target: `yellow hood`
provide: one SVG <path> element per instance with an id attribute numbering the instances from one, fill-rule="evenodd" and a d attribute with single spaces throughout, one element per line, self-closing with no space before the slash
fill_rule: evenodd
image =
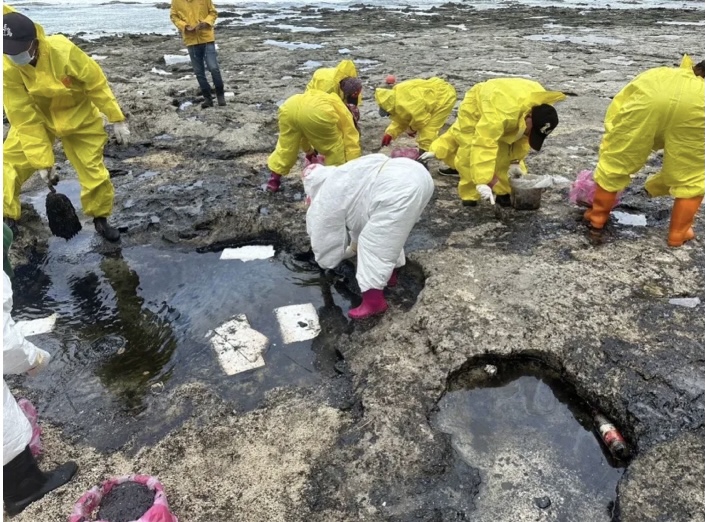
<path id="1" fill-rule="evenodd" d="M 380 107 L 387 113 L 392 113 L 396 103 L 396 94 L 393 89 L 379 88 L 375 90 L 375 99 Z"/>

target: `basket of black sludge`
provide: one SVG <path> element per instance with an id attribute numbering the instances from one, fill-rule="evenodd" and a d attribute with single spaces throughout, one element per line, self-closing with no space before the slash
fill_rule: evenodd
<path id="1" fill-rule="evenodd" d="M 177 517 L 171 513 L 162 484 L 154 477 L 143 475 L 129 475 L 108 480 L 85 493 L 74 506 L 69 522 L 178 522 Z"/>

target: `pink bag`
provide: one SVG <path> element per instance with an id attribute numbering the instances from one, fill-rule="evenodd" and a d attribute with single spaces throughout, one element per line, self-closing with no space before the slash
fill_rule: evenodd
<path id="1" fill-rule="evenodd" d="M 30 450 L 33 456 L 36 457 L 40 455 L 42 451 L 42 447 L 40 438 L 42 430 L 38 424 L 38 415 L 36 409 L 28 399 L 22 398 L 18 400 L 18 405 L 25 415 L 29 422 L 32 429 L 32 435 L 29 444 Z"/>
<path id="2" fill-rule="evenodd" d="M 92 515 L 98 508 L 104 496 L 108 494 L 114 486 L 130 481 L 143 485 L 155 492 L 154 504 L 135 522 L 178 522 L 177 517 L 170 512 L 163 486 L 156 478 L 144 475 L 130 475 L 106 480 L 100 487 L 94 487 L 83 495 L 74 506 L 73 511 L 67 522 L 88 522 L 93 520 Z M 99 522 L 109 522 L 107 521 L 95 521 Z"/>
<path id="3" fill-rule="evenodd" d="M 309 166 L 315 164 L 324 164 L 325 162 L 325 158 L 322 154 L 318 154 L 310 159 L 308 156 L 305 157 L 304 162 L 304 169 Z"/>
<path id="4" fill-rule="evenodd" d="M 585 207 L 592 207 L 594 197 L 596 189 L 596 184 L 593 178 L 593 171 L 589 170 L 584 170 L 578 173 L 576 180 L 571 186 L 569 197 L 570 202 L 577 205 Z M 617 195 L 617 202 L 618 204 L 623 191 L 620 191 Z"/>
<path id="5" fill-rule="evenodd" d="M 407 158 L 415 160 L 419 157 L 419 150 L 415 147 L 408 147 L 404 148 L 397 148 L 393 150 L 390 154 L 391 158 Z"/>

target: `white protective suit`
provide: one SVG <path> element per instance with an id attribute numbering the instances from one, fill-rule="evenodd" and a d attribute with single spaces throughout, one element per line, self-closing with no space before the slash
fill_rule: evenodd
<path id="1" fill-rule="evenodd" d="M 40 360 L 49 361 L 50 355 L 46 352 L 38 348 L 32 343 L 26 340 L 15 324 L 11 316 L 12 302 L 12 290 L 10 278 L 3 271 L 3 374 L 18 374 L 26 372 L 36 366 Z M 32 429 L 29 422 L 13 396 L 7 384 L 3 381 L 3 466 L 11 461 L 26 448 L 30 441 L 32 434 Z"/>
<path id="2" fill-rule="evenodd" d="M 433 194 L 434 184 L 429 172 L 419 162 L 406 158 L 391 158 L 382 154 L 372 154 L 348 162 L 340 166 L 311 165 L 304 170 L 303 178 L 305 191 L 311 202 L 306 219 L 308 232 L 317 263 L 323 268 L 333 269 L 348 256 L 349 247 L 357 244 L 357 280 L 362 292 L 372 289 L 384 289 L 394 268 L 405 265 L 403 245 Z"/>

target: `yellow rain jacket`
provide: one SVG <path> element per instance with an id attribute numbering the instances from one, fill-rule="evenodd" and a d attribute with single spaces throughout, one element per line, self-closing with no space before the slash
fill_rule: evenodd
<path id="1" fill-rule="evenodd" d="M 360 138 L 359 133 L 355 127 L 352 114 L 343 101 L 336 95 L 315 90 L 311 90 L 301 94 L 297 94 L 286 100 L 279 109 L 279 136 L 275 151 L 268 157 L 268 166 L 271 171 L 281 175 L 287 175 L 296 162 L 299 150 L 310 152 L 314 149 L 325 156 L 325 164 L 334 166 L 341 165 L 361 155 Z"/>
<path id="2" fill-rule="evenodd" d="M 553 104 L 566 98 L 562 92 L 547 91 L 537 82 L 521 78 L 498 78 L 476 84 L 466 94 L 459 108 L 458 117 L 449 130 L 433 142 L 430 149 L 436 157 L 458 171 L 460 176 L 458 191 L 462 200 L 479 201 L 480 196 L 475 187 L 481 184 L 489 184 L 496 175 L 500 181 L 492 188 L 496 194 L 502 195 L 511 193 L 507 175 L 510 164 L 516 161 L 523 162 L 530 149 L 528 137 L 523 134 L 526 130 L 525 118 L 534 106 L 542 104 Z"/>
<path id="3" fill-rule="evenodd" d="M 345 78 L 358 76 L 354 63 L 350 60 L 343 60 L 334 68 L 320 68 L 316 70 L 306 88 L 306 90 L 316 90 L 338 95 L 342 101 L 345 101 L 345 96 L 340 86 L 340 82 Z"/>
<path id="4" fill-rule="evenodd" d="M 428 79 L 415 79 L 402 82 L 389 89 L 380 88 L 375 90 L 375 98 L 379 106 L 390 115 L 392 122 L 384 132 L 395 139 L 406 130 L 417 133 L 417 143 L 420 149 L 427 151 L 432 143 L 438 136 L 438 132 L 445 123 L 457 100 L 457 95 L 453 86 L 440 78 L 435 77 Z"/>
<path id="5" fill-rule="evenodd" d="M 103 148 L 107 139 L 100 113 L 104 113 L 110 122 L 122 122 L 125 118 L 99 65 L 65 37 L 60 35 L 45 36 L 42 26 L 35 24 L 39 43 L 37 65 L 18 66 L 4 55 L 3 60 L 3 97 L 4 109 L 10 124 L 10 129 L 3 147 L 3 175 L 4 216 L 18 219 L 20 215 L 19 195 L 22 184 L 38 169 L 53 167 L 55 162 L 53 147 L 55 137 L 60 137 L 67 157 L 76 170 L 82 187 L 81 198 L 84 213 L 89 216 L 106 217 L 111 213 L 114 193 L 108 172 L 103 163 Z"/>
<path id="6" fill-rule="evenodd" d="M 182 35 L 185 45 L 189 46 L 214 42 L 215 38 L 214 26 L 217 16 L 217 12 L 211 0 L 172 0 L 170 12 L 170 18 L 173 24 L 178 28 Z M 200 22 L 204 22 L 210 25 L 207 28 L 188 32 L 185 30 L 186 26 L 196 27 Z"/>
<path id="7" fill-rule="evenodd" d="M 628 187 L 632 176 L 644 166 L 652 150 L 664 149 L 662 170 L 647 179 L 645 189 L 653 196 L 671 195 L 677 198 L 691 198 L 705 194 L 705 81 L 700 77 L 694 75 L 692 69 L 661 67 L 642 72 L 616 95 L 608 108 L 605 118 L 605 132 L 600 148 L 598 163 L 594 177 L 596 182 L 607 191 L 615 192 Z"/>
<path id="8" fill-rule="evenodd" d="M 680 63 L 679 67 L 685 69 L 692 70 L 695 64 L 690 56 L 686 54 L 684 54 Z"/>

